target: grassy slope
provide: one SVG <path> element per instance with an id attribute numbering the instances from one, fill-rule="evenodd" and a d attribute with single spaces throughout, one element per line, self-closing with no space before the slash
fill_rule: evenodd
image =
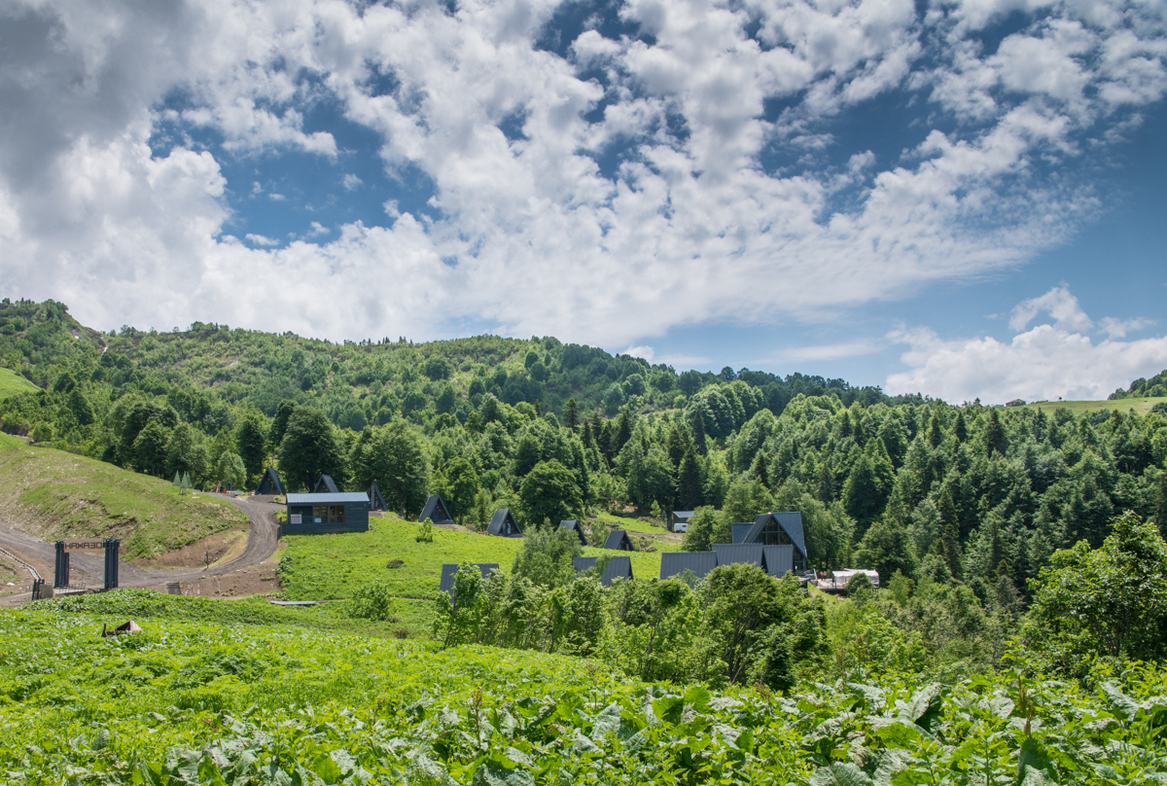
<path id="1" fill-rule="evenodd" d="M 133 604 L 118 606 L 115 592 L 102 613 L 59 613 L 73 598 L 19 611 L 0 611 L 0 785 L 42 786 L 64 783 L 589 783 L 854 784 L 874 782 L 851 763 L 887 767 L 893 783 L 1015 782 L 1020 768 L 1027 783 L 1163 783 L 1167 746 L 1152 713 L 1162 709 L 1167 676 L 1160 666 L 1137 666 L 1106 675 L 1125 696 L 1033 676 L 1025 681 L 1031 716 L 1016 706 L 1019 680 L 1011 673 L 926 685 L 892 675 L 867 675 L 860 684 L 802 684 L 785 697 L 748 689 L 709 692 L 699 686 L 644 685 L 591 660 L 470 646 L 441 651 L 430 645 L 276 626 L 143 618 L 142 633 L 102 640 L 101 625 L 122 623 Z"/>
<path id="2" fill-rule="evenodd" d="M 1140 415 L 1147 415 L 1156 403 L 1167 402 L 1167 397 L 1153 397 L 1151 398 L 1132 398 L 1117 400 L 1087 401 L 1065 401 L 1037 402 L 1026 405 L 1027 408 L 1035 408 L 1043 410 L 1048 414 L 1059 408 L 1066 408 L 1076 415 L 1102 410 L 1117 410 L 1125 414 L 1131 410 Z"/>
<path id="3" fill-rule="evenodd" d="M 153 556 L 182 546 L 227 528 L 247 526 L 246 515 L 225 501 L 202 495 L 180 495 L 170 482 L 124 470 L 106 463 L 49 448 L 30 447 L 14 437 L 0 434 L 0 512 L 10 520 L 21 523 L 29 531 L 47 539 L 70 537 L 119 537 L 123 555 L 128 559 Z"/>
<path id="4" fill-rule="evenodd" d="M 22 376 L 7 368 L 0 368 L 0 398 L 4 398 L 11 395 L 17 394 L 34 392 L 38 390 L 37 386 L 30 382 Z"/>
<path id="5" fill-rule="evenodd" d="M 281 565 L 281 579 L 285 594 L 291 599 L 317 599 L 349 597 L 354 589 L 375 580 L 386 581 L 396 597 L 429 601 L 438 597 L 441 567 L 445 563 L 475 562 L 496 563 L 508 571 L 521 546 L 520 540 L 435 528 L 433 543 L 419 543 L 414 539 L 418 524 L 391 517 L 370 519 L 370 532 L 335 535 L 296 535 L 283 538 L 286 549 Z M 639 578 L 650 578 L 660 575 L 660 551 L 632 554 L 633 574 Z M 585 556 L 598 556 L 609 552 L 590 547 L 584 549 Z M 400 567 L 389 569 L 386 564 L 397 559 L 404 561 Z"/>

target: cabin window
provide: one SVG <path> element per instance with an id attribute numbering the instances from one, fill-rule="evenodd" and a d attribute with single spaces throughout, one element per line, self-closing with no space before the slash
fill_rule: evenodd
<path id="1" fill-rule="evenodd" d="M 319 505 L 313 507 L 313 516 L 315 523 L 326 523 L 330 524 L 339 523 L 344 523 L 344 505 L 331 505 L 329 506 Z"/>

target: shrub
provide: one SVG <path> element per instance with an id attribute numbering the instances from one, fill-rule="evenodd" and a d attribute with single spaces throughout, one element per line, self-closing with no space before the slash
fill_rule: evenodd
<path id="1" fill-rule="evenodd" d="M 389 586 L 382 582 L 373 582 L 357 589 L 348 602 L 348 613 L 350 617 L 366 619 L 377 621 L 394 621 L 396 608 Z"/>

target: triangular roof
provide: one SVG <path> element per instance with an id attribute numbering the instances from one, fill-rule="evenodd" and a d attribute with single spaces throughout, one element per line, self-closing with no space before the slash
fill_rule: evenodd
<path id="1" fill-rule="evenodd" d="M 522 537 L 522 532 L 509 508 L 494 511 L 490 524 L 487 529 L 487 534 L 490 535 L 512 537 Z"/>
<path id="2" fill-rule="evenodd" d="M 609 587 L 615 579 L 631 580 L 633 576 L 630 556 L 612 556 L 608 560 L 604 570 L 599 578 L 602 586 Z M 583 572 L 592 568 L 596 565 L 598 557 L 574 557 L 573 566 L 577 572 Z"/>
<path id="3" fill-rule="evenodd" d="M 451 564 L 443 564 L 442 569 L 440 583 L 440 590 L 449 594 L 452 596 L 454 587 L 454 581 L 460 565 L 456 563 Z M 479 568 L 484 579 L 488 577 L 492 571 L 500 569 L 498 563 L 473 563 L 475 567 Z"/>
<path id="4" fill-rule="evenodd" d="M 763 545 L 748 543 L 746 544 L 713 544 L 712 549 L 717 556 L 717 562 L 718 566 L 731 564 L 742 563 L 763 567 L 764 554 Z"/>
<path id="5" fill-rule="evenodd" d="M 428 498 L 426 503 L 418 517 L 418 522 L 423 522 L 427 519 L 431 520 L 436 524 L 449 524 L 454 522 L 448 511 L 444 503 L 438 495 L 433 495 Z"/>
<path id="6" fill-rule="evenodd" d="M 613 550 L 634 551 L 633 545 L 626 531 L 624 530 L 611 530 L 608 535 L 603 548 Z"/>
<path id="7" fill-rule="evenodd" d="M 276 471 L 273 467 L 268 467 L 263 474 L 255 492 L 256 495 L 273 495 L 286 493 L 285 489 Z"/>
<path id="8" fill-rule="evenodd" d="M 326 474 L 322 474 L 313 490 L 313 493 L 339 493 L 339 489 L 331 476 Z"/>
<path id="9" fill-rule="evenodd" d="M 794 570 L 794 555 L 795 547 L 791 545 L 763 546 L 766 571 L 773 577 L 780 577 Z"/>
<path id="10" fill-rule="evenodd" d="M 718 565 L 717 555 L 711 551 L 706 552 L 661 552 L 661 560 L 660 579 L 683 575 L 686 571 L 690 571 L 699 579 L 703 578 Z"/>
<path id="11" fill-rule="evenodd" d="M 370 486 L 368 493 L 370 504 L 370 510 L 387 510 L 388 506 L 376 482 L 377 481 L 373 481 Z"/>
<path id="12" fill-rule="evenodd" d="M 769 520 L 773 518 L 777 523 L 782 532 L 786 533 L 794 547 L 800 552 L 804 561 L 809 562 L 809 556 L 806 550 L 804 530 L 800 512 L 794 511 L 792 512 L 770 512 L 759 515 L 741 542 L 750 543 L 759 542 Z"/>
<path id="13" fill-rule="evenodd" d="M 583 528 L 578 520 L 562 520 L 559 525 L 560 529 L 570 531 L 574 530 L 578 536 L 581 544 L 585 546 L 588 545 L 583 529 Z"/>
<path id="14" fill-rule="evenodd" d="M 731 543 L 745 543 L 750 530 L 754 527 L 754 522 L 749 522 L 736 522 L 731 524 Z"/>

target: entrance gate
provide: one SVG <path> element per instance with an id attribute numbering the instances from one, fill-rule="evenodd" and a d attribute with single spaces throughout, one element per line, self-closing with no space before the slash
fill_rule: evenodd
<path id="1" fill-rule="evenodd" d="M 76 551 L 104 551 L 104 574 L 103 589 L 108 590 L 118 588 L 118 560 L 120 541 L 116 539 L 96 540 L 74 539 L 56 541 L 55 548 L 54 588 L 69 588 L 70 574 L 70 553 Z"/>

